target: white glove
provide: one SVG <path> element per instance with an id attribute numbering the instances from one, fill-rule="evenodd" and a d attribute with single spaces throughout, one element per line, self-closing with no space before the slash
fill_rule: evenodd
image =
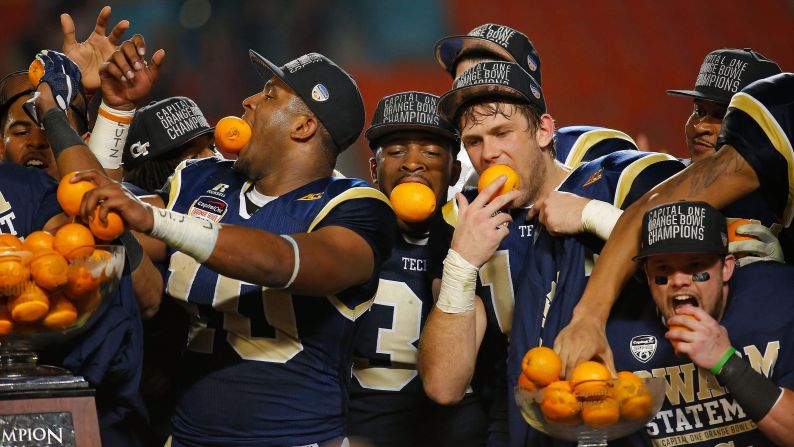
<path id="1" fill-rule="evenodd" d="M 764 225 L 758 224 L 746 224 L 737 227 L 736 231 L 737 235 L 753 236 L 758 239 L 741 240 L 729 243 L 729 252 L 733 254 L 747 253 L 748 255 L 737 259 L 737 265 L 740 267 L 759 261 L 773 261 L 783 263 L 784 259 L 782 249 L 778 239 L 772 231 Z"/>

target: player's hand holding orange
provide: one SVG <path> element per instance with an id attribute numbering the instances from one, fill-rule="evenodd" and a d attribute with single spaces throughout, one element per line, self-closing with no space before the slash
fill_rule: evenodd
<path id="1" fill-rule="evenodd" d="M 79 215 L 86 222 L 90 222 L 94 217 L 95 209 L 99 208 L 100 218 L 104 212 L 112 211 L 119 215 L 127 228 L 141 232 L 149 232 L 153 224 L 153 219 L 151 209 L 133 194 L 123 187 L 121 183 L 108 178 L 105 174 L 94 170 L 88 170 L 75 174 L 73 182 L 88 181 L 98 186 L 87 192 L 81 203 Z"/>
<path id="2" fill-rule="evenodd" d="M 668 326 L 683 326 L 689 331 L 675 330 L 670 330 L 664 336 L 671 340 L 675 338 L 679 340 L 676 350 L 681 354 L 687 355 L 697 366 L 709 370 L 718 363 L 723 354 L 732 346 L 726 329 L 708 313 L 699 307 L 687 304 L 676 308 L 676 314 L 667 320 Z"/>

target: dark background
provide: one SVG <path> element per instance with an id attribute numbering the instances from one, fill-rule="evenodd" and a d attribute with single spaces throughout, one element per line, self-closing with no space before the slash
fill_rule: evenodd
<path id="1" fill-rule="evenodd" d="M 750 47 L 776 61 L 786 71 L 794 71 L 794 0 L 638 0 L 568 1 L 450 0 L 75 0 L 0 0 L 0 74 L 26 68 L 38 49 L 61 47 L 59 13 L 68 12 L 75 18 L 78 40 L 83 41 L 93 28 L 97 14 L 106 3 L 113 7 L 111 25 L 126 17 L 132 24 L 125 38 L 141 32 L 146 39 L 150 54 L 159 47 L 167 51 L 164 68 L 152 100 L 175 95 L 187 95 L 197 101 L 212 125 L 223 116 L 242 113 L 241 100 L 263 87 L 248 61 L 247 50 L 253 48 L 278 65 L 313 50 L 327 55 L 354 75 L 365 98 L 369 118 L 379 97 L 408 88 L 442 94 L 452 81 L 433 61 L 433 43 L 448 34 L 464 34 L 481 23 L 494 22 L 511 26 L 527 34 L 541 54 L 544 91 L 550 111 L 560 126 L 586 124 L 613 127 L 629 133 L 643 148 L 684 155 L 683 125 L 692 108 L 690 100 L 665 95 L 666 88 L 692 88 L 703 58 L 711 50 L 724 47 Z M 362 139 L 341 158 L 339 167 L 345 174 L 369 178 L 365 163 L 370 154 Z"/>

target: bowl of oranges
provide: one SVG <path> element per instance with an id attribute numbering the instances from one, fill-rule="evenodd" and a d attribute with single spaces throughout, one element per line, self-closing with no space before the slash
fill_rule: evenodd
<path id="1" fill-rule="evenodd" d="M 5 347 L 16 341 L 24 341 L 27 346 L 36 349 L 68 338 L 80 332 L 82 328 L 100 315 L 104 298 L 117 288 L 124 264 L 124 246 L 95 245 L 93 235 L 88 228 L 78 223 L 70 223 L 63 226 L 54 234 L 43 231 L 36 231 L 27 236 L 23 241 L 10 234 L 0 234 L 0 340 Z"/>
<path id="2" fill-rule="evenodd" d="M 602 444 L 609 440 L 624 437 L 642 428 L 660 410 L 664 397 L 664 380 L 659 378 L 642 378 L 629 371 L 620 371 L 614 379 L 605 365 L 595 361 L 585 361 L 576 366 L 569 380 L 561 380 L 560 375 L 562 364 L 556 353 L 548 347 L 536 347 L 527 352 L 522 361 L 522 369 L 515 392 L 515 399 L 526 422 L 534 428 L 555 438 L 582 443 Z"/>

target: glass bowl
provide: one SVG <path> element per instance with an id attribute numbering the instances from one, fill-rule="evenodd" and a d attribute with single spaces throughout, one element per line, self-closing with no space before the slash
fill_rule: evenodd
<path id="1" fill-rule="evenodd" d="M 96 245 L 76 248 L 65 257 L 61 257 L 51 250 L 44 250 L 33 253 L 26 251 L 10 251 L 0 252 L 0 355 L 13 353 L 17 347 L 23 350 L 35 350 L 66 341 L 79 334 L 103 313 L 106 297 L 112 295 L 118 287 L 125 260 L 124 247 L 119 245 Z"/>
<path id="2" fill-rule="evenodd" d="M 665 395 L 665 383 L 663 378 L 642 378 L 641 380 L 650 399 L 647 411 L 636 412 L 632 415 L 626 403 L 626 414 L 633 418 L 624 417 L 622 405 L 615 394 L 619 381 L 611 380 L 602 382 L 606 387 L 603 395 L 617 402 L 617 411 L 621 413 L 617 422 L 589 425 L 584 422 L 582 416 L 585 406 L 592 408 L 603 404 L 604 397 L 592 397 L 585 400 L 576 397 L 579 407 L 579 414 L 569 418 L 567 422 L 555 422 L 544 414 L 541 405 L 548 392 L 546 388 L 532 391 L 517 387 L 514 391 L 514 397 L 526 422 L 535 429 L 557 439 L 578 442 L 580 446 L 589 446 L 606 445 L 608 440 L 624 437 L 644 427 L 655 415 L 661 408 Z M 615 412 L 614 407 L 610 411 Z"/>

